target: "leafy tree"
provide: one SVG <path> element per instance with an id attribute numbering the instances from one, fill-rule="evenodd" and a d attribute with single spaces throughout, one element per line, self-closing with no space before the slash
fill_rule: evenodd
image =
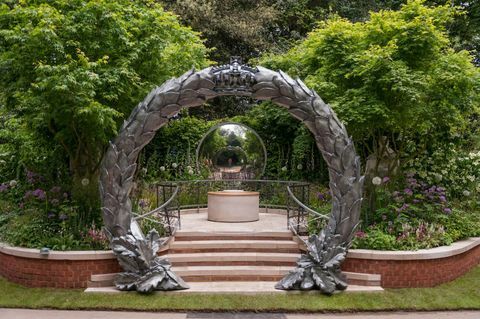
<path id="1" fill-rule="evenodd" d="M 269 55 L 261 61 L 268 66 L 281 69 L 305 79 L 308 85 L 316 90 L 337 112 L 358 144 L 365 150 L 365 157 L 373 153 L 381 157 L 379 145 L 388 145 L 400 156 L 407 140 L 412 139 L 426 143 L 464 132 L 468 124 L 468 118 L 478 111 L 480 75 L 479 71 L 472 63 L 472 56 L 466 51 L 454 51 L 447 35 L 446 27 L 452 20 L 456 10 L 449 6 L 427 7 L 420 1 L 410 1 L 398 11 L 383 11 L 372 13 L 370 21 L 354 23 L 337 17 L 330 19 L 309 35 L 307 39 L 284 55 Z"/>
<path id="2" fill-rule="evenodd" d="M 0 4 L 0 102 L 10 113 L 24 122 L 34 137 L 50 140 L 52 150 L 59 145 L 67 155 L 70 171 L 76 184 L 87 178 L 95 182 L 100 161 L 107 143 L 115 134 L 119 123 L 144 96 L 150 90 L 172 76 L 179 75 L 192 66 L 203 67 L 209 62 L 205 59 L 207 50 L 196 33 L 180 25 L 175 16 L 163 10 L 161 6 L 149 0 L 140 1 L 118 0 L 25 0 Z"/>

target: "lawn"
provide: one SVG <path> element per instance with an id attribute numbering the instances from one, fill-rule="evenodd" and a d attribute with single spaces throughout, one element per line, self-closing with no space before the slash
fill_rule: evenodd
<path id="1" fill-rule="evenodd" d="M 177 295 L 167 295 L 163 294 L 141 295 L 136 293 L 112 294 L 87 294 L 80 290 L 71 290 L 36 288 L 27 288 L 7 282 L 4 278 L 0 278 L 0 307 L 71 309 L 122 310 L 153 311 L 243 311 L 270 312 L 276 311 L 289 312 L 314 312 L 402 310 L 453 310 L 480 309 L 480 266 L 478 266 L 464 276 L 452 282 L 433 288 L 388 289 L 384 292 L 372 293 L 342 293 L 330 297 L 322 295 L 301 294 L 285 295 L 281 294 L 241 295 L 226 294 L 222 295 Z"/>

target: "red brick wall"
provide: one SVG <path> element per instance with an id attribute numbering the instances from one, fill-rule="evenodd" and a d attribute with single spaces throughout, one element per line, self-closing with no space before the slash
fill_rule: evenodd
<path id="1" fill-rule="evenodd" d="M 454 256 L 444 258 L 424 260 L 380 260 L 349 258 L 342 264 L 342 270 L 352 272 L 375 274 L 381 274 L 381 287 L 388 288 L 421 287 L 430 287 L 454 280 L 468 271 L 480 263 L 480 245 L 468 251 Z"/>
<path id="2" fill-rule="evenodd" d="M 0 253 L 0 275 L 10 281 L 30 287 L 76 288 L 86 288 L 92 274 L 100 274 L 116 272 L 121 270 L 116 259 L 94 260 L 56 260 L 25 258 Z"/>
<path id="3" fill-rule="evenodd" d="M 375 260 L 369 259 L 347 258 L 341 267 L 345 271 L 375 274 L 381 274 L 381 286 L 385 288 L 420 287 L 429 287 L 450 281 L 462 275 L 472 268 L 480 263 L 480 245 L 468 251 L 451 257 L 426 260 Z M 85 288 L 92 274 L 101 274 L 119 272 L 121 269 L 116 259 L 94 260 L 56 260 L 25 258 L 0 253 L 0 275 L 10 281 L 30 287 L 77 288 Z"/>

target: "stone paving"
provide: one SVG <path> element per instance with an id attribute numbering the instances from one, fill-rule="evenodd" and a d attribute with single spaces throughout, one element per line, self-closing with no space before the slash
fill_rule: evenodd
<path id="1" fill-rule="evenodd" d="M 5 309 L 0 308 L 0 319 L 29 319 L 33 318 L 38 319 L 104 319 L 108 318 L 123 319 L 450 319 L 454 318 L 471 319 L 476 319 L 480 318 L 480 311 L 460 311 L 438 312 L 389 312 L 367 313 L 329 314 L 295 314 L 273 313 L 205 313 L 199 312 L 177 313 L 168 313 L 160 312 L 156 313 L 142 312 L 123 312 L 101 311 L 75 311 L 53 310 Z"/>

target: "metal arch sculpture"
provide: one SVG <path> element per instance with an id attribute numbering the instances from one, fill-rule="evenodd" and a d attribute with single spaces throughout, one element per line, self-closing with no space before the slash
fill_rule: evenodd
<path id="1" fill-rule="evenodd" d="M 116 287 L 121 290 L 136 290 L 140 292 L 149 292 L 156 290 L 187 289 L 187 285 L 170 270 L 170 262 L 156 255 L 159 245 L 159 235 L 151 231 L 144 239 L 131 233 L 131 203 L 129 196 L 133 183 L 137 157 L 142 148 L 150 142 L 157 130 L 165 124 L 184 107 L 198 106 L 215 97 L 226 95 L 244 95 L 259 100 L 269 100 L 286 108 L 296 118 L 302 121 L 315 136 L 316 143 L 328 166 L 332 199 L 332 210 L 327 227 L 320 234 L 311 236 L 307 242 L 308 253 L 301 256 L 296 267 L 276 285 L 276 289 L 299 289 L 304 290 L 317 289 L 327 294 L 346 289 L 347 285 L 341 272 L 340 265 L 345 258 L 359 219 L 363 185 L 359 159 L 344 126 L 329 106 L 312 90 L 308 89 L 301 80 L 294 80 L 281 71 L 276 72 L 262 67 L 253 68 L 242 64 L 238 58 L 232 58 L 231 64 L 218 67 L 210 67 L 197 72 L 190 70 L 178 78 L 167 81 L 163 85 L 152 90 L 148 95 L 133 111 L 121 128 L 117 137 L 110 145 L 103 159 L 100 180 L 100 190 L 105 228 L 110 237 L 112 248 L 124 270 L 116 279 Z"/>

